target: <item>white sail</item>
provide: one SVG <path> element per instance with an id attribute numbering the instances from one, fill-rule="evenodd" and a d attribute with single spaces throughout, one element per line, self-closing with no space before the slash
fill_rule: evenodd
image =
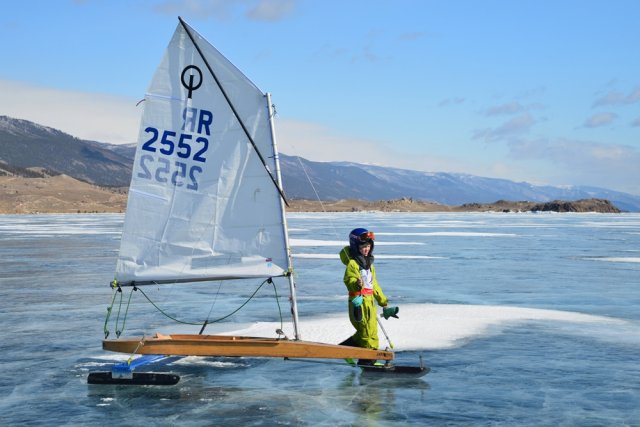
<path id="1" fill-rule="evenodd" d="M 270 109 L 265 95 L 218 51 L 182 21 L 178 26 L 146 94 L 131 182 L 120 250 L 116 269 L 116 279 L 119 283 L 189 281 L 279 276 L 289 268 L 284 220 L 280 194 L 275 182 L 276 162 L 269 119 Z"/>

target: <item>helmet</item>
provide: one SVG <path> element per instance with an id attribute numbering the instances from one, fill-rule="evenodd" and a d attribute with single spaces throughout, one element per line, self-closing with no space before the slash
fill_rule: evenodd
<path id="1" fill-rule="evenodd" d="M 375 236 L 374 233 L 364 228 L 356 228 L 350 232 L 349 237 L 349 241 L 351 252 L 356 254 L 359 253 L 359 247 L 364 244 L 371 244 L 371 253 L 373 250 Z"/>

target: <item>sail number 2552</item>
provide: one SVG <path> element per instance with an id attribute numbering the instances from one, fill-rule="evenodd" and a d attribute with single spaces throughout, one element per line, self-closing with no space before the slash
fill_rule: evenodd
<path id="1" fill-rule="evenodd" d="M 161 133 L 154 127 L 148 127 L 144 130 L 151 136 L 142 146 L 142 150 L 153 153 L 157 152 L 172 159 L 179 158 L 173 161 L 165 157 L 159 157 L 149 154 L 141 154 L 139 166 L 141 170 L 138 174 L 139 178 L 151 179 L 161 183 L 171 182 L 174 186 L 184 186 L 190 190 L 198 191 L 198 182 L 197 177 L 202 171 L 202 167 L 197 164 L 189 165 L 185 162 L 189 160 L 196 162 L 206 163 L 205 154 L 210 143 L 206 137 L 182 133 L 178 135 L 175 131 L 165 130 Z"/>

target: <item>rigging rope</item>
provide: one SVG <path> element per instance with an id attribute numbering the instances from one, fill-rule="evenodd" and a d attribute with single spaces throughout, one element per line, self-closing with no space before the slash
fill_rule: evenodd
<path id="1" fill-rule="evenodd" d="M 216 304 L 222 285 L 222 281 L 221 280 L 217 282 L 219 285 L 217 291 L 206 318 L 199 332 L 199 335 L 202 335 L 206 327 L 209 323 L 209 319 L 213 310 L 213 309 Z"/>
<path id="2" fill-rule="evenodd" d="M 314 193 L 316 197 L 316 198 L 320 203 L 322 209 L 324 213 L 328 213 L 327 212 L 321 199 L 320 198 L 318 193 L 311 179 L 306 170 L 306 169 L 300 159 L 300 156 L 296 156 L 296 157 L 301 168 Z"/>
<path id="3" fill-rule="evenodd" d="M 140 291 L 142 294 L 153 307 L 166 317 L 178 323 L 189 325 L 202 325 L 201 334 L 207 324 L 219 322 L 231 316 L 239 311 L 252 300 L 259 290 L 268 282 L 273 285 L 280 321 L 280 330 L 283 326 L 283 317 L 276 286 L 271 277 L 263 281 L 249 297 L 248 299 L 235 310 L 228 314 L 212 321 L 207 320 L 212 310 L 210 311 L 205 322 L 192 322 L 184 321 L 170 315 L 153 302 L 141 288 L 133 286 L 126 305 L 126 309 L 123 317 L 122 328 L 118 329 L 120 314 L 122 310 L 122 290 L 118 284 L 114 281 L 112 285 L 114 292 L 111 304 L 107 309 L 107 314 L 104 325 L 105 340 L 109 335 L 108 324 L 112 311 L 113 306 L 117 295 L 120 294 L 118 309 L 115 325 L 116 331 L 116 336 L 120 337 L 125 328 L 126 320 L 132 296 L 134 291 Z"/>
<path id="4" fill-rule="evenodd" d="M 321 200 L 316 188 L 313 183 L 308 173 L 301 160 L 300 161 L 301 156 L 296 156 L 297 160 L 315 195 L 316 199 L 320 204 L 323 213 L 328 213 L 322 200 Z M 329 222 L 333 230 L 334 237 L 339 239 L 339 234 L 337 230 L 334 222 L 329 215 Z"/>

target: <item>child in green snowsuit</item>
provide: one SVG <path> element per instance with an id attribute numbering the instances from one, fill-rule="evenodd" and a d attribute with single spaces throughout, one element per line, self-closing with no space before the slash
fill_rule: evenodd
<path id="1" fill-rule="evenodd" d="M 341 260 L 346 267 L 343 279 L 349 293 L 348 307 L 350 320 L 357 332 L 341 344 L 374 349 L 379 347 L 376 301 L 383 308 L 387 306 L 388 301 L 377 281 L 373 263 L 374 233 L 362 228 L 356 228 L 350 234 L 350 245 L 343 248 L 340 253 Z"/>

